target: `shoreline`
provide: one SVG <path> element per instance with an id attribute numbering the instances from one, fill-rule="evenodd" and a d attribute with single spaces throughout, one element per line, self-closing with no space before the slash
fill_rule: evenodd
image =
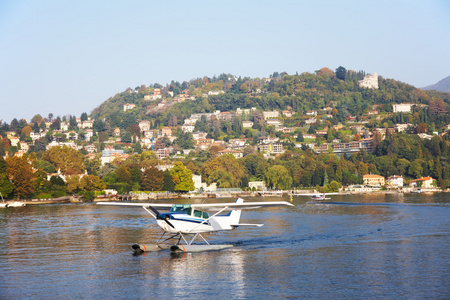
<path id="1" fill-rule="evenodd" d="M 5 200 L 5 203 L 23 202 L 27 205 L 52 204 L 73 203 L 82 203 L 106 201 L 132 201 L 155 200 L 191 199 L 206 198 L 213 198 L 215 199 L 240 197 L 244 198 L 251 197 L 262 197 L 303 196 L 300 194 L 314 194 L 312 193 L 322 194 L 312 189 L 310 190 L 295 190 L 273 191 L 260 191 L 222 192 L 212 193 L 190 194 L 175 194 L 153 193 L 143 193 L 127 195 L 121 195 L 98 197 L 90 201 L 83 201 L 82 196 L 68 196 L 56 198 L 40 199 L 21 199 L 19 200 L 15 199 Z M 393 190 L 351 191 L 341 191 L 336 195 L 343 195 L 390 194 L 407 194 L 418 193 L 423 194 L 446 193 L 450 192 L 450 189 L 444 190 L 433 188 L 423 188 L 421 189 Z"/>

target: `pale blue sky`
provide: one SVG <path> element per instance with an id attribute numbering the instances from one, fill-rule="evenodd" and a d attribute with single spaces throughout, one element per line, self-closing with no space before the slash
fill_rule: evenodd
<path id="1" fill-rule="evenodd" d="M 128 88 L 157 82 L 165 85 L 172 80 L 183 81 L 198 77 L 231 73 L 238 76 L 267 77 L 275 71 L 292 74 L 317 70 L 324 66 L 334 69 L 342 65 L 348 69 L 361 70 L 422 87 L 436 82 L 450 75 L 450 1 L 443 0 L 405 1 L 200 1 L 127 1 L 0 0 L 0 120 L 9 122 L 14 118 L 29 118 L 38 113 L 44 116 L 89 113 L 106 99 Z"/>

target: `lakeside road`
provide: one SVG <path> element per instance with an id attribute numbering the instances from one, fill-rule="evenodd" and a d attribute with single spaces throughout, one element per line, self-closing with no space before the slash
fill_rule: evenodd
<path id="1" fill-rule="evenodd" d="M 19 200 L 27 205 L 51 204 L 74 203 L 108 201 L 136 201 L 151 200 L 149 201 L 160 200 L 193 199 L 200 198 L 234 198 L 239 197 L 243 198 L 254 197 L 263 197 L 300 196 L 300 194 L 322 194 L 313 189 L 307 190 L 291 190 L 257 191 L 226 192 L 206 193 L 189 193 L 183 194 L 173 193 L 169 194 L 161 193 L 131 193 L 133 194 L 99 197 L 96 198 L 92 201 L 83 201 L 82 196 L 66 196 L 57 198 L 39 199 L 31 199 Z M 360 191 L 341 191 L 336 194 L 339 195 L 356 195 L 373 194 L 377 195 L 388 194 L 405 194 L 417 192 L 418 190 L 422 193 L 426 194 L 441 193 L 446 193 L 450 192 L 450 189 L 444 190 L 436 188 L 422 189 L 412 189 L 408 187 L 406 189 L 400 190 L 392 190 Z M 7 203 L 12 203 L 18 201 L 14 199 L 4 201 Z"/>

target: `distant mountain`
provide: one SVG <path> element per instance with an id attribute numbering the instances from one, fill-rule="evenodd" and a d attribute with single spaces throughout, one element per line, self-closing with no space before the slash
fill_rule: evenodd
<path id="1" fill-rule="evenodd" d="M 434 90 L 442 92 L 450 92 L 450 76 L 447 77 L 439 81 L 438 83 L 421 88 L 423 90 Z"/>

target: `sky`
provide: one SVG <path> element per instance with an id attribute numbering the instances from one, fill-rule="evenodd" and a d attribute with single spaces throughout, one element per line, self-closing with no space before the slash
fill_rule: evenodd
<path id="1" fill-rule="evenodd" d="M 237 76 L 266 77 L 276 71 L 291 74 L 314 71 L 326 66 L 334 70 L 340 66 L 357 71 L 361 70 L 401 81 L 419 87 L 429 86 L 450 75 L 450 0 L 414 0 L 344 1 L 326 0 L 228 1 L 153 1 L 79 0 L 75 1 L 55 0 L 0 0 L 0 120 L 10 123 L 13 118 L 30 120 L 37 113 L 46 118 L 50 112 L 55 116 L 88 114 L 108 98 L 130 87 L 159 83 L 165 85 L 173 80 L 181 82 L 200 77 L 230 73 Z"/>

